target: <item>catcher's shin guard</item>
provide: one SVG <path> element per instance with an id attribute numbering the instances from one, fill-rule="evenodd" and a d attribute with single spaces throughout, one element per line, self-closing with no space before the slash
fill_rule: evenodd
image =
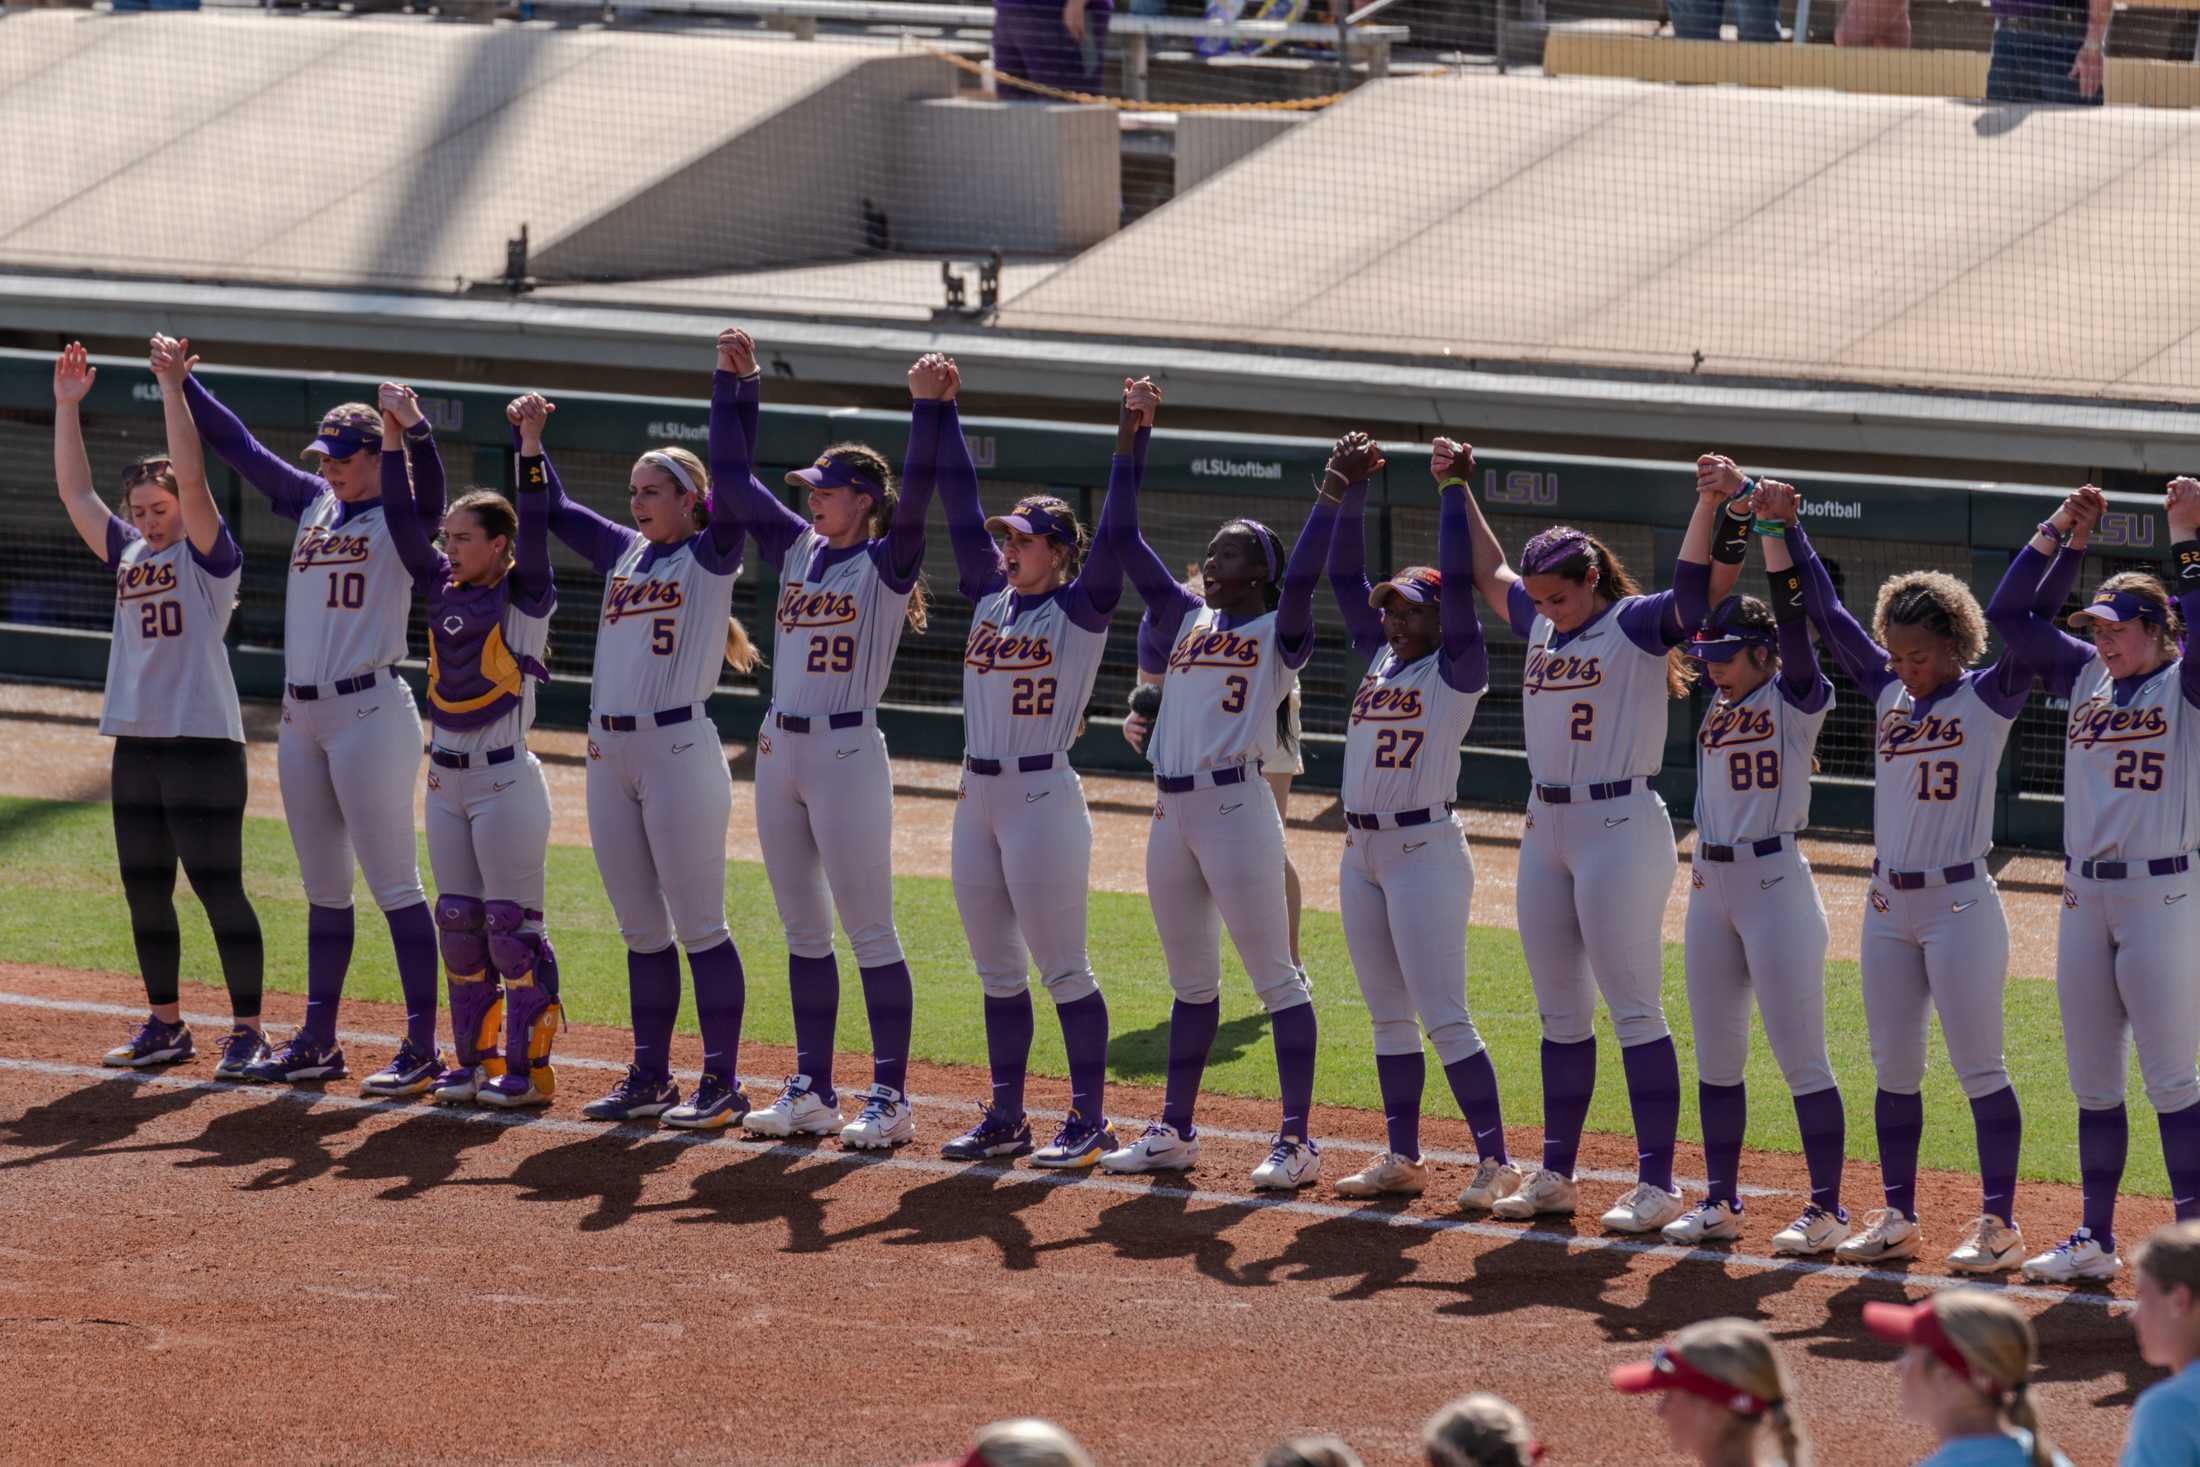
<path id="1" fill-rule="evenodd" d="M 504 1061 L 499 1047 L 503 1022 L 501 989 L 492 975 L 486 905 L 479 897 L 439 896 L 435 911 L 442 956 L 447 973 L 456 1072 L 474 1072 L 475 1082 L 492 1079 L 504 1072 Z"/>
<path id="2" fill-rule="evenodd" d="M 527 921 L 539 922 L 542 915 L 507 900 L 486 903 L 490 961 L 506 985 L 504 1028 L 506 1084 L 500 1089 L 517 1089 L 510 1081 L 524 1081 L 545 1098 L 555 1093 L 555 1074 L 550 1062 L 553 1039 L 562 1024 L 562 1008 L 558 1000 L 556 957 L 544 932 L 526 928 Z"/>

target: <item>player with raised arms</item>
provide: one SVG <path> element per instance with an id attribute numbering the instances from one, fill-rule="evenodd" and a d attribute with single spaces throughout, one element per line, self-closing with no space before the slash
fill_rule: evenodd
<path id="1" fill-rule="evenodd" d="M 1688 675 L 1675 651 L 1695 629 L 1681 614 L 1679 591 L 1643 594 L 1618 556 L 1598 538 L 1574 527 L 1552 526 L 1528 540 L 1518 574 L 1509 566 L 1470 494 L 1476 589 L 1527 644 L 1521 706 L 1532 794 L 1523 825 L 1517 893 L 1518 926 L 1541 1017 L 1545 1130 L 1542 1160 L 1492 1212 L 1509 1219 L 1572 1214 L 1578 1205 L 1574 1170 L 1597 1074 L 1596 998 L 1602 990 L 1620 1045 L 1635 1130 L 1639 1180 L 1600 1219 L 1608 1230 L 1636 1233 L 1660 1229 L 1685 1211 L 1671 1176 L 1680 1100 L 1678 1059 L 1662 1006 L 1662 919 L 1678 863 L 1670 817 L 1651 783 L 1662 762 L 1669 698 L 1685 695 Z M 1722 599 L 1738 573 L 1738 555 L 1710 564 L 1715 529 L 1729 543 L 1747 527 L 1723 511 L 1720 490 L 1698 478 L 1696 503 L 1676 577 L 1696 606 Z"/>
<path id="2" fill-rule="evenodd" d="M 1147 381 L 1125 386 L 1100 540 L 1091 546 L 1068 503 L 1054 496 L 1027 496 L 1004 516 L 984 516 L 975 468 L 958 419 L 959 376 L 951 360 L 928 355 L 911 372 L 922 410 L 936 414 L 937 482 L 962 591 L 975 608 L 962 662 L 967 747 L 950 851 L 955 897 L 981 983 L 993 1096 L 974 1126 L 942 1147 L 949 1158 L 973 1160 L 1026 1154 L 1034 1144 L 1023 1101 L 1034 1019 L 1027 974 L 1034 963 L 1055 1004 L 1071 1076 L 1071 1107 L 1055 1138 L 1033 1158 L 1042 1167 L 1087 1167 L 1120 1144 L 1104 1110 L 1109 1014 L 1086 950 L 1092 828 L 1081 782 L 1069 766 L 1068 751 L 1081 731 L 1123 579 L 1107 528 L 1121 501 L 1113 486 L 1138 474 L 1160 391 Z"/>
<path id="3" fill-rule="evenodd" d="M 1886 1204 L 1835 1250 L 1844 1261 L 1872 1263 L 1915 1256 L 1919 1243 L 1915 1198 L 1930 1020 L 1937 1009 L 1948 1054 L 1974 1115 L 1983 1207 L 1947 1260 L 1957 1273 L 1982 1274 L 2015 1269 L 2022 1261 L 2013 1208 L 2023 1117 L 2002 1056 L 2008 928 L 1997 886 L 1988 869 L 1995 780 L 2003 749 L 2034 678 L 2034 665 L 2014 646 L 1983 670 L 1972 667 L 1987 645 L 1984 614 L 1966 586 L 1946 573 L 1913 570 L 1879 587 L 1874 631 L 1868 634 L 1840 602 L 1832 580 L 1796 518 L 1798 498 L 1788 485 L 1758 484 L 1756 515 L 1780 524 L 1813 625 L 1876 711 L 1874 809 L 1875 860 L 1860 944 L 1861 989 L 1877 1082 L 1874 1116 Z M 2013 569 L 1996 596 L 2039 594 L 2040 575 Z"/>
<path id="4" fill-rule="evenodd" d="M 1753 1005 L 1761 1011 L 1766 1035 L 1792 1096 L 1810 1181 L 1810 1200 L 1799 1217 L 1772 1237 L 1775 1254 L 1814 1255 L 1830 1251 L 1850 1234 L 1849 1217 L 1840 1202 L 1846 1116 L 1827 1052 L 1824 964 L 1829 938 L 1826 914 L 1798 837 L 1808 823 L 1816 744 L 1835 697 L 1813 649 L 1799 581 L 1774 521 L 1762 524 L 1773 600 L 1731 595 L 1715 607 L 1684 603 L 1681 614 L 1700 625 L 1685 649 L 1715 690 L 1697 734 L 1696 832 L 1685 934 L 1685 973 L 1699 1077 L 1699 1101 L 1708 1175 L 1707 1199 L 1661 1230 L 1667 1241 L 1690 1246 L 1742 1236 L 1739 1167 L 1748 1114 L 1745 1080 Z M 1706 454 L 1698 475 L 1721 494 L 1744 495 L 1748 486 L 1731 459 Z"/>
<path id="5" fill-rule="evenodd" d="M 2124 1093 L 2134 1040 L 2148 1098 L 2156 1110 L 2164 1159 L 2178 1218 L 2200 1217 L 2200 989 L 2193 981 L 2194 954 L 2200 951 L 2200 878 L 2192 858 L 2200 831 L 2200 663 L 2183 655 L 2182 636 L 2200 610 L 2200 481 L 2172 479 L 2166 498 L 2177 600 L 2147 571 L 2111 575 L 2068 623 L 2091 633 L 2089 641 L 2062 633 L 2052 624 L 2068 579 L 2048 596 L 1997 595 L 1986 614 L 2006 642 L 2042 668 L 2047 694 L 2069 700 L 2064 771 L 2065 887 L 2058 934 L 2057 989 L 2069 1073 L 2077 1103 L 2082 1225 L 2058 1246 L 2024 1263 L 2025 1276 L 2050 1283 L 2112 1278 L 2118 1271 L 2113 1219 L 2129 1146 Z M 2018 591 L 2078 558 L 2065 543 L 2105 511 L 2106 497 L 2091 485 L 2078 490 L 2018 553 L 2006 584 Z"/>
<path id="6" fill-rule="evenodd" d="M 402 1048 L 389 1067 L 398 1077 L 388 1093 L 413 1094 L 433 1088 L 440 1101 L 474 1100 L 501 1108 L 550 1103 L 556 1087 L 549 1051 L 562 1019 L 557 960 L 543 924 L 551 805 L 539 761 L 525 745 L 535 708 L 534 684 L 548 679 L 545 657 L 556 594 L 550 566 L 545 482 L 541 474 L 522 474 L 517 505 L 491 489 L 470 490 L 444 511 L 439 549 L 415 507 L 415 495 L 437 504 L 446 500 L 445 473 L 432 431 L 409 387 L 385 382 L 377 395 L 384 422 L 380 460 L 383 506 L 393 546 L 421 593 L 429 637 L 428 703 L 431 729 L 425 822 L 454 1034 L 455 1064 L 444 1073 L 439 1054 Z"/>
<path id="7" fill-rule="evenodd" d="M 1210 541 L 1202 567 L 1203 595 L 1185 589 L 1137 529 L 1136 480 L 1113 487 L 1123 509 L 1108 526 L 1123 564 L 1156 627 L 1169 629 L 1168 677 L 1149 747 L 1158 793 L 1147 848 L 1147 887 L 1173 990 L 1162 1114 L 1132 1144 L 1101 1157 L 1102 1168 L 1116 1172 L 1182 1171 L 1195 1166 L 1200 1149 L 1193 1118 L 1199 1087 L 1220 1023 L 1220 925 L 1225 924 L 1270 1022 L 1283 1111 L 1276 1141 L 1251 1176 L 1256 1189 L 1296 1189 L 1316 1179 L 1320 1154 L 1308 1134 L 1318 1033 L 1307 977 L 1289 952 L 1281 821 L 1259 757 L 1292 676 L 1314 650 L 1312 597 L 1345 489 L 1383 466 L 1380 451 L 1364 433 L 1341 438 L 1316 493 L 1316 504 L 1286 563 L 1280 538 L 1249 517 L 1226 520 Z"/>
<path id="8" fill-rule="evenodd" d="M 79 416 L 97 375 L 82 344 L 70 342 L 54 363 L 55 475 L 61 501 L 79 535 L 115 576 L 115 610 L 99 731 L 112 739 L 112 817 L 121 878 L 150 1013 L 129 1041 L 104 1053 L 104 1065 L 137 1068 L 186 1061 L 195 1055 L 194 1039 L 179 1010 L 180 934 L 173 893 L 179 861 L 210 921 L 234 1018 L 214 1071 L 220 1078 L 239 1078 L 266 1053 L 260 1020 L 264 973 L 263 934 L 240 877 L 247 775 L 240 707 L 223 639 L 236 603 L 243 555 L 211 496 L 199 444 L 181 395 L 189 344 L 154 338 L 154 361 L 168 432 L 169 452 L 131 464 L 121 476 L 125 519 L 110 512 L 96 492 Z"/>
<path id="9" fill-rule="evenodd" d="M 436 1053 L 437 934 L 420 878 L 412 809 L 423 753 L 422 725 L 412 691 L 393 669 L 406 654 L 412 583 L 391 541 L 380 495 L 381 414 L 372 404 L 342 403 L 328 410 L 306 452 L 318 456 L 320 473 L 308 473 L 270 452 L 186 366 L 183 391 L 198 431 L 217 455 L 265 497 L 274 513 L 297 524 L 286 587 L 283 635 L 285 693 L 278 739 L 278 774 L 286 820 L 307 898 L 307 999 L 303 1025 L 286 1044 L 248 1070 L 253 1080 L 293 1083 L 341 1078 L 348 1073 L 336 1032 L 339 1005 L 354 947 L 353 858 L 389 925 L 406 1017 L 403 1048 L 411 1057 Z M 417 1080 L 417 1067 L 392 1064 L 360 1083 L 367 1094 L 404 1094 Z M 424 521 L 440 521 L 444 504 L 423 498 L 417 507 Z"/>
<path id="10" fill-rule="evenodd" d="M 899 1147 L 914 1138 L 914 1122 L 905 1093 L 913 1004 L 912 980 L 892 917 L 892 771 L 876 715 L 904 629 L 924 630 L 927 605 L 921 576 L 935 439 L 942 418 L 931 380 L 911 368 L 912 416 L 906 485 L 898 491 L 890 463 L 876 449 L 854 442 L 833 443 L 786 482 L 805 493 L 807 513 L 796 513 L 753 478 L 754 421 L 730 423 L 714 414 L 713 452 L 722 486 L 765 557 L 779 566 L 781 589 L 776 608 L 772 702 L 759 736 L 755 800 L 759 842 L 786 938 L 798 1067 L 771 1105 L 748 1114 L 746 1129 L 767 1136 L 838 1134 L 848 1148 L 872 1150 Z M 856 1118 L 843 1124 L 832 1077 L 840 982 L 832 945 L 836 907 L 859 969 L 872 1038 L 872 1081 Z M 722 368 L 718 382 L 753 381 L 753 349 L 746 349 L 737 368 Z M 715 431 L 730 426 L 729 449 L 720 450 Z"/>
<path id="11" fill-rule="evenodd" d="M 681 1129 L 723 1129 L 748 1112 L 736 1071 L 745 1004 L 745 969 L 726 922 L 726 833 L 732 798 L 730 770 L 705 705 L 726 665 L 745 672 L 759 661 L 754 645 L 729 610 L 744 543 L 724 469 L 733 441 L 752 431 L 758 400 L 752 348 L 744 332 L 729 331 L 718 338 L 711 404 L 710 469 L 683 447 L 663 447 L 642 453 L 630 470 L 628 507 L 633 526 L 618 525 L 567 497 L 541 442 L 552 406 L 533 394 L 512 403 L 522 482 L 540 478 L 549 499 L 551 531 L 605 577 L 593 663 L 586 794 L 592 848 L 626 947 L 634 1059 L 613 1090 L 582 1108 L 588 1119 L 619 1121 L 657 1117 Z M 705 1073 L 685 1101 L 670 1076 L 670 1050 L 680 999 L 679 956 L 684 947 L 692 977 Z"/>
<path id="12" fill-rule="evenodd" d="M 1432 467 L 1439 485 L 1438 567 L 1407 566 L 1372 588 L 1366 574 L 1364 540 L 1365 478 L 1346 486 L 1326 569 L 1354 651 L 1369 665 L 1352 700 L 1345 744 L 1343 802 L 1348 829 L 1339 872 L 1340 911 L 1353 968 L 1371 1020 L 1388 1147 L 1366 1167 L 1336 1184 L 1342 1196 L 1419 1195 L 1427 1185 L 1419 1133 L 1425 1077 L 1424 1030 L 1477 1145 L 1478 1168 L 1458 1199 L 1463 1207 L 1485 1210 L 1520 1181 L 1506 1149 L 1496 1073 L 1465 1001 L 1467 921 L 1475 875 L 1462 824 L 1451 812 L 1457 791 L 1461 746 L 1488 684 L 1488 657 L 1473 593 L 1471 522 L 1465 503 L 1472 449 L 1439 438 Z"/>

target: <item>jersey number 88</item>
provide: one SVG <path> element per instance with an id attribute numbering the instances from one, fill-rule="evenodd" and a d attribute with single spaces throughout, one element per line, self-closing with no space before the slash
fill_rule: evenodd
<path id="1" fill-rule="evenodd" d="M 1754 789 L 1778 789 L 1780 782 L 1780 757 L 1778 751 L 1768 749 L 1753 752 L 1737 751 L 1729 755 L 1729 776 L 1731 790 L 1745 792 Z"/>

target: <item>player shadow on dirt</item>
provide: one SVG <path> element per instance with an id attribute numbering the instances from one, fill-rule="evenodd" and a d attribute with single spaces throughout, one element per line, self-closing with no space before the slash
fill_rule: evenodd
<path id="1" fill-rule="evenodd" d="M 1166 1078 L 1169 1024 L 1166 1018 L 1146 1028 L 1111 1035 L 1108 1050 L 1110 1078 L 1127 1084 Z M 1269 1027 L 1267 1013 L 1259 1011 L 1221 1022 L 1208 1061 L 1208 1072 L 1238 1059 L 1254 1047 L 1265 1042 Z"/>
<path id="2" fill-rule="evenodd" d="M 1357 1208 L 1350 1216 L 1327 1219 L 1302 1226 L 1280 1254 L 1245 1264 L 1241 1271 L 1241 1282 L 1251 1284 L 1340 1282 L 1329 1297 L 1338 1300 L 1368 1300 L 1408 1284 L 1425 1261 L 1413 1251 L 1427 1246 L 1444 1230 L 1407 1223 L 1377 1226 L 1372 1216 L 1387 1213 L 1404 1215 L 1410 1204 L 1406 1199 L 1382 1199 Z"/>
<path id="3" fill-rule="evenodd" d="M 1180 1262 L 1189 1258 L 1197 1272 L 1210 1280 L 1232 1286 L 1267 1285 L 1273 1280 L 1249 1276 L 1232 1265 L 1238 1247 L 1222 1235 L 1261 1210 L 1258 1206 L 1203 1204 L 1194 1212 L 1191 1191 L 1178 1183 L 1158 1182 L 1145 1192 L 1104 1209 L 1084 1235 L 1042 1244 L 1040 1251 L 1058 1251 L 1091 1246 L 1109 1247 L 1125 1262 L 1153 1261 Z"/>
<path id="4" fill-rule="evenodd" d="M 523 1155 L 507 1175 L 463 1178 L 453 1185 L 513 1188 L 521 1202 L 567 1204 L 594 1200 L 596 1206 L 577 1223 L 578 1232 L 601 1232 L 623 1225 L 634 1217 L 649 1178 L 674 1164 L 694 1143 L 681 1133 L 620 1126 L 561 1145 Z"/>
<path id="5" fill-rule="evenodd" d="M 884 1217 L 821 1237 L 821 1249 L 874 1236 L 889 1246 L 928 1246 L 975 1242 L 991 1243 L 999 1253 L 1001 1267 L 1014 1272 L 1037 1268 L 1039 1247 L 1019 1213 L 1043 1203 L 1062 1183 L 999 1166 L 979 1166 L 901 1191 L 895 1209 Z"/>
<path id="6" fill-rule="evenodd" d="M 628 1217 L 650 1214 L 669 1214 L 675 1224 L 738 1227 L 783 1223 L 788 1233 L 781 1252 L 816 1253 L 826 1248 L 824 1190 L 847 1176 L 846 1169 L 827 1165 L 805 1167 L 800 1164 L 819 1154 L 817 1148 L 799 1144 L 778 1144 L 760 1152 L 738 1154 L 725 1164 L 703 1172 L 692 1181 L 690 1195 L 684 1199 L 638 1203 L 629 1208 Z"/>
<path id="7" fill-rule="evenodd" d="M 327 1144 L 362 1125 L 382 1108 L 373 1105 L 324 1106 L 312 1103 L 318 1097 L 307 1090 L 273 1091 L 266 1101 L 217 1113 L 198 1136 L 146 1149 L 193 1153 L 175 1162 L 177 1169 L 234 1169 L 265 1168 L 239 1185 L 245 1191 L 273 1190 L 319 1179 L 333 1172 L 338 1160 Z"/>
<path id="8" fill-rule="evenodd" d="M 143 1127 L 159 1119 L 186 1110 L 209 1094 L 204 1088 L 148 1084 L 133 1074 L 91 1083 L 29 1109 L 11 1120 L 0 1119 L 0 1171 L 77 1158 L 162 1149 L 162 1143 L 126 1144 Z M 32 1155 L 5 1155 L 8 1148 L 37 1148 Z"/>
<path id="9" fill-rule="evenodd" d="M 421 1103 L 394 1126 L 370 1132 L 336 1162 L 335 1174 L 344 1180 L 363 1182 L 387 1181 L 392 1184 L 375 1195 L 375 1200 L 397 1202 L 416 1200 L 457 1178 L 464 1152 L 493 1143 L 505 1127 L 492 1124 L 466 1124 L 461 1117 L 431 1104 Z"/>

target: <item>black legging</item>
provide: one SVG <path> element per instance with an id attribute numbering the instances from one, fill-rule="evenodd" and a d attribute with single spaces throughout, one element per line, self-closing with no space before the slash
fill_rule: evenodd
<path id="1" fill-rule="evenodd" d="M 155 1006 L 178 1002 L 180 936 L 173 898 L 178 860 L 210 919 L 235 1017 L 256 1019 L 261 1009 L 264 963 L 261 928 L 241 881 L 242 823 L 246 798 L 246 763 L 243 745 L 229 740 L 199 738 L 151 739 L 117 738 L 112 765 L 113 821 L 122 880 L 130 911 L 137 955 L 149 1002 Z"/>

